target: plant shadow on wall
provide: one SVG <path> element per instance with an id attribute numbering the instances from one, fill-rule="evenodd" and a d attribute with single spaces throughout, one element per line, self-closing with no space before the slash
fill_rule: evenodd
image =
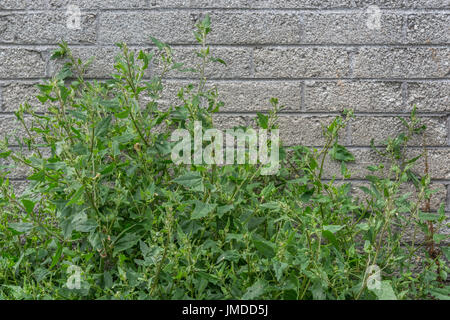
<path id="1" fill-rule="evenodd" d="M 339 133 L 353 116 L 350 110 L 323 128 L 325 147 L 319 150 L 302 146 L 287 148 L 280 146 L 280 168 L 275 175 L 260 175 L 264 164 L 173 164 L 170 151 L 178 142 L 171 139 L 171 132 L 182 128 L 194 135 L 194 122 L 201 122 L 203 132 L 214 127 L 213 114 L 222 106 L 216 89 L 206 84 L 205 69 L 207 65 L 225 62 L 212 56 L 206 41 L 211 21 L 207 17 L 196 26 L 195 37 L 199 43 L 197 72 L 200 80 L 178 91 L 179 104 L 165 110 L 158 105 L 162 97 L 164 75 L 172 70 L 183 71 L 183 65 L 174 61 L 172 51 L 168 45 L 152 39 L 157 48 L 155 53 L 133 52 L 124 44 L 120 44 L 121 53 L 115 60 L 115 72 L 108 81 L 86 81 L 83 76 L 90 65 L 75 58 L 65 43 L 53 54 L 52 59 L 65 59 L 66 63 L 55 77 L 39 86 L 39 100 L 48 107 L 47 113 L 38 113 L 26 102 L 15 115 L 24 128 L 21 136 L 5 138 L 0 149 L 2 164 L 0 178 L 0 299 L 379 299 L 444 299 L 450 297 L 447 281 L 449 249 L 442 245 L 448 238 L 439 232 L 445 224 L 444 205 L 434 214 L 430 209 L 430 175 L 413 173 L 413 165 L 421 157 L 426 157 L 426 149 L 416 158 L 407 158 L 405 152 L 408 141 L 425 130 L 414 113 L 403 121 L 405 130 L 374 150 L 387 160 L 387 165 L 375 163 L 367 168 L 374 173 L 367 177 L 371 184 L 361 188 L 366 194 L 362 201 L 351 195 L 348 179 L 352 176 L 347 164 L 354 161 L 353 155 L 338 142 Z M 274 110 L 268 114 L 259 114 L 255 120 L 258 128 L 273 130 L 278 129 L 277 114 L 282 108 L 276 99 L 270 99 Z M 29 169 L 27 189 L 19 194 L 8 177 L 14 169 L 25 167 Z M 323 180 L 327 161 L 340 162 L 342 179 Z M 147 82 L 144 77 L 146 69 L 157 63 L 160 74 Z M 414 184 L 415 194 L 402 192 L 404 184 Z M 413 236 L 410 242 L 403 240 L 406 233 Z M 272 142 L 268 141 L 266 147 L 274 153 Z M 143 106 L 142 95 L 149 101 Z"/>

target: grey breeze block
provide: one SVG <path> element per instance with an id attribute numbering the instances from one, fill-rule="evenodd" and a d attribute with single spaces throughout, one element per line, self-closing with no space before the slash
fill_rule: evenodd
<path id="1" fill-rule="evenodd" d="M 397 132 L 401 126 L 396 116 L 407 116 L 415 104 L 429 129 L 427 140 L 433 182 L 439 189 L 438 201 L 448 202 L 446 211 L 450 211 L 450 52 L 450 0 L 439 0 L 227 0 L 0 0 L 0 135 L 21 131 L 13 119 L 13 112 L 26 100 L 42 113 L 46 109 L 35 99 L 36 83 L 52 76 L 61 64 L 48 58 L 62 38 L 70 44 L 76 56 L 86 59 L 92 56 L 97 57 L 88 73 L 89 78 L 105 79 L 111 73 L 114 56 L 117 52 L 114 42 L 125 41 L 134 49 L 152 50 L 150 35 L 172 44 L 176 58 L 190 66 L 196 63 L 193 52 L 197 48 L 192 35 L 194 24 L 208 12 L 212 18 L 212 31 L 209 39 L 214 54 L 227 62 L 228 66 L 217 65 L 207 70 L 210 85 L 216 85 L 225 105 L 215 119 L 220 128 L 236 124 L 254 124 L 255 112 L 270 110 L 269 97 L 277 97 L 286 108 L 280 119 L 282 137 L 286 145 L 301 144 L 317 147 L 322 146 L 321 127 L 347 107 L 356 111 L 356 118 L 341 136 L 341 142 L 355 154 L 356 162 L 349 165 L 354 170 L 353 185 L 365 184 L 366 165 L 378 160 L 369 147 L 371 136 L 378 141 Z M 160 103 L 165 107 L 176 100 L 177 88 L 195 79 L 195 74 L 172 72 L 166 80 L 165 98 Z M 68 5 L 77 5 L 81 11 L 80 28 L 75 31 L 67 27 Z M 325 169 L 325 178 L 340 177 L 340 166 L 330 163 Z M 412 156 L 421 150 L 422 141 L 413 140 L 408 151 Z M 10 177 L 19 184 L 23 181 L 26 171 L 19 170 Z M 374 20 L 374 8 L 378 10 L 379 20 Z M 419 163 L 417 170 L 422 171 L 424 165 Z M 148 75 L 158 71 L 158 65 Z"/>

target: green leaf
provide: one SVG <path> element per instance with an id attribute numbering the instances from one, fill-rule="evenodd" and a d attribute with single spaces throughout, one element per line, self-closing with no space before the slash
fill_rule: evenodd
<path id="1" fill-rule="evenodd" d="M 68 50 L 67 43 L 63 41 L 62 43 L 58 44 L 59 48 L 53 51 L 52 54 L 51 59 L 56 59 L 64 57 L 67 54 Z"/>
<path id="2" fill-rule="evenodd" d="M 365 231 L 368 231 L 370 228 L 368 224 L 366 223 L 360 223 L 356 225 L 358 229 Z"/>
<path id="3" fill-rule="evenodd" d="M 88 153 L 88 149 L 85 144 L 84 144 L 80 142 L 74 145 L 72 151 L 77 155 L 86 155 Z"/>
<path id="4" fill-rule="evenodd" d="M 407 163 L 405 164 L 409 164 L 414 163 L 420 158 L 424 155 L 421 154 L 417 156 L 405 162 Z"/>
<path id="5" fill-rule="evenodd" d="M 323 230 L 325 230 L 329 231 L 333 233 L 335 233 L 344 228 L 344 226 L 340 225 L 326 225 L 328 226 L 323 226 Z"/>
<path id="6" fill-rule="evenodd" d="M 441 203 L 441 204 L 437 212 L 439 216 L 440 221 L 441 219 L 444 220 L 445 218 L 445 203 Z"/>
<path id="7" fill-rule="evenodd" d="M 439 215 L 433 213 L 419 212 L 419 219 L 423 221 L 437 221 L 439 219 Z"/>
<path id="8" fill-rule="evenodd" d="M 148 246 L 144 241 L 140 240 L 139 243 L 141 252 L 144 257 L 150 254 L 151 252 L 150 248 Z"/>
<path id="9" fill-rule="evenodd" d="M 240 258 L 240 255 L 238 251 L 234 250 L 229 250 L 227 251 L 226 251 L 218 257 L 217 261 L 216 262 L 217 264 L 223 261 L 227 261 L 238 262 Z"/>
<path id="10" fill-rule="evenodd" d="M 94 250 L 101 250 L 102 246 L 102 244 L 99 233 L 93 232 L 89 234 L 88 239 L 89 243 L 90 243 Z"/>
<path id="11" fill-rule="evenodd" d="M 50 273 L 47 269 L 39 268 L 38 269 L 37 268 L 33 274 L 35 278 L 38 283 L 45 279 Z"/>
<path id="12" fill-rule="evenodd" d="M 313 188 L 309 189 L 308 189 L 301 194 L 300 199 L 300 200 L 304 202 L 308 202 L 314 194 L 315 189 Z"/>
<path id="13" fill-rule="evenodd" d="M 433 239 L 436 244 L 441 244 L 439 243 L 446 239 L 450 238 L 450 236 L 445 234 L 433 234 Z"/>
<path id="14" fill-rule="evenodd" d="M 393 289 L 391 285 L 391 281 L 385 280 L 381 282 L 381 288 L 378 289 L 374 289 L 370 290 L 373 291 L 376 295 L 379 300 L 397 300 L 397 298 Z"/>
<path id="15" fill-rule="evenodd" d="M 405 127 L 408 128 L 409 126 L 408 122 L 403 118 L 398 116 L 396 118 L 400 120 Z"/>
<path id="16" fill-rule="evenodd" d="M 47 100 L 48 101 L 49 98 L 46 96 L 37 95 L 36 97 L 40 102 L 44 104 Z"/>
<path id="17" fill-rule="evenodd" d="M 320 279 L 315 279 L 313 282 L 313 284 L 310 288 L 311 293 L 312 293 L 314 301 L 315 300 L 324 300 L 326 297 L 324 290 L 324 288 Z"/>
<path id="18" fill-rule="evenodd" d="M 176 183 L 191 189 L 190 190 L 203 192 L 204 190 L 203 179 L 200 173 L 198 172 L 189 172 L 173 180 Z"/>
<path id="19" fill-rule="evenodd" d="M 61 229 L 64 239 L 68 239 L 71 237 L 73 229 L 72 218 L 73 217 L 68 217 L 60 222 L 60 225 Z"/>
<path id="20" fill-rule="evenodd" d="M 217 205 L 215 204 L 210 204 L 204 203 L 200 201 L 196 200 L 195 203 L 195 208 L 193 212 L 192 211 L 191 219 L 200 219 L 205 217 L 209 214 L 215 209 Z"/>
<path id="21" fill-rule="evenodd" d="M 73 76 L 72 70 L 70 69 L 70 65 L 65 65 L 58 73 L 55 77 L 56 79 L 61 80 L 65 80 L 65 79 Z M 63 94 L 66 98 L 68 96 L 68 92 L 64 92 L 64 94 L 61 90 L 61 94 L 64 101 L 66 100 L 63 96 Z"/>
<path id="22" fill-rule="evenodd" d="M 120 119 L 124 119 L 128 117 L 130 113 L 130 110 L 125 110 L 121 112 L 115 114 L 115 117 Z"/>
<path id="23" fill-rule="evenodd" d="M 158 246 L 153 246 L 150 248 L 145 242 L 141 241 L 139 241 L 140 249 L 141 253 L 144 258 L 144 260 L 135 259 L 135 262 L 139 264 L 140 265 L 148 266 L 155 265 L 158 261 L 161 256 L 162 251 L 163 253 L 163 248 L 162 248 Z"/>
<path id="24" fill-rule="evenodd" d="M 258 280 L 258 281 L 248 288 L 247 289 L 246 293 L 243 295 L 241 299 L 244 300 L 250 300 L 258 298 L 265 293 L 265 289 L 267 285 L 266 285 L 265 281 L 261 280 Z"/>
<path id="25" fill-rule="evenodd" d="M 59 261 L 61 257 L 63 249 L 63 246 L 59 243 L 58 242 L 58 246 L 56 251 L 52 259 L 52 263 L 50 267 L 51 270 Z"/>
<path id="26" fill-rule="evenodd" d="M 258 123 L 260 127 L 264 129 L 268 129 L 268 116 L 258 112 L 257 115 L 258 119 Z"/>
<path id="27" fill-rule="evenodd" d="M 121 238 L 115 243 L 114 250 L 114 255 L 115 255 L 120 252 L 128 249 L 133 247 L 140 239 L 141 237 L 138 235 L 134 233 L 127 233 L 126 235 Z"/>
<path id="28" fill-rule="evenodd" d="M 171 70 L 177 70 L 181 69 L 184 65 L 184 63 L 175 63 L 171 66 Z"/>
<path id="29" fill-rule="evenodd" d="M 442 247 L 442 250 L 447 260 L 450 260 L 450 246 L 444 246 L 446 247 Z"/>
<path id="30" fill-rule="evenodd" d="M 59 88 L 60 92 L 61 99 L 62 99 L 64 103 L 67 101 L 67 97 L 69 96 L 70 92 L 71 91 L 64 86 L 60 86 Z"/>
<path id="31" fill-rule="evenodd" d="M 105 289 L 109 289 L 112 288 L 113 284 L 113 280 L 110 272 L 106 271 L 105 271 L 103 275 L 104 287 Z"/>
<path id="32" fill-rule="evenodd" d="M 429 289 L 428 292 L 434 297 L 440 300 L 450 300 L 450 286 L 446 285 L 445 288 L 437 288 Z"/>
<path id="33" fill-rule="evenodd" d="M 77 202 L 83 194 L 85 188 L 83 187 L 85 186 L 81 186 L 74 194 L 71 199 L 66 205 L 66 207 L 68 207 L 73 204 L 77 203 Z"/>
<path id="34" fill-rule="evenodd" d="M 121 111 L 121 103 L 118 98 L 113 98 L 115 99 L 106 100 L 102 100 L 101 99 L 100 104 L 105 107 L 112 112 L 119 112 L 120 109 Z"/>
<path id="35" fill-rule="evenodd" d="M 107 166 L 99 172 L 103 175 L 105 175 L 113 171 L 113 170 L 116 166 L 115 167 L 115 163 L 113 163 Z"/>
<path id="36" fill-rule="evenodd" d="M 344 162 L 354 161 L 355 159 L 351 152 L 346 148 L 343 146 L 336 143 L 335 143 L 329 153 L 332 159 L 338 161 L 346 161 Z"/>
<path id="37" fill-rule="evenodd" d="M 410 170 L 406 170 L 406 174 L 409 180 L 412 181 L 415 187 L 418 188 L 420 183 L 418 177 Z"/>
<path id="38" fill-rule="evenodd" d="M 156 45 L 159 50 L 165 49 L 164 48 L 164 47 L 168 46 L 164 43 L 153 37 L 150 37 L 152 42 Z"/>
<path id="39" fill-rule="evenodd" d="M 0 153 L 0 159 L 3 159 L 9 157 L 9 155 L 13 152 L 10 150 L 5 152 Z"/>
<path id="40" fill-rule="evenodd" d="M 266 221 L 266 217 L 251 217 L 248 221 L 247 225 L 249 230 L 253 230 Z"/>
<path id="41" fill-rule="evenodd" d="M 244 235 L 242 234 L 238 234 L 228 233 L 225 238 L 227 242 L 234 240 L 237 241 L 243 241 L 244 237 Z"/>
<path id="42" fill-rule="evenodd" d="M 274 210 L 276 210 L 280 209 L 280 206 L 278 202 L 273 201 L 269 201 L 269 202 L 261 204 L 260 207 L 263 208 Z"/>
<path id="43" fill-rule="evenodd" d="M 226 205 L 218 207 L 217 210 L 218 217 L 220 218 L 226 213 L 232 210 L 233 208 L 234 210 L 234 205 L 230 204 L 232 205 Z"/>
<path id="44" fill-rule="evenodd" d="M 69 110 L 66 112 L 75 118 L 82 121 L 86 121 L 87 119 L 86 113 L 85 112 L 81 112 L 78 110 Z"/>
<path id="45" fill-rule="evenodd" d="M 40 170 L 40 171 L 29 176 L 26 178 L 29 180 L 43 182 L 45 181 L 45 172 L 44 170 Z"/>
<path id="46" fill-rule="evenodd" d="M 224 60 L 219 58 L 213 57 L 212 57 L 209 59 L 213 62 L 218 62 L 226 66 L 227 64 Z"/>
<path id="47" fill-rule="evenodd" d="M 112 141 L 111 150 L 112 148 L 112 155 L 115 157 L 121 154 L 120 147 L 120 143 L 117 141 Z"/>
<path id="48" fill-rule="evenodd" d="M 364 186 L 359 186 L 359 190 L 360 189 L 365 193 L 369 195 L 373 195 L 373 192 L 368 188 Z"/>
<path id="49" fill-rule="evenodd" d="M 261 254 L 267 258 L 272 259 L 275 255 L 276 250 L 276 245 L 273 243 L 264 239 L 260 236 L 256 235 L 254 235 L 252 240 L 255 247 Z"/>
<path id="50" fill-rule="evenodd" d="M 338 248 L 338 242 L 334 234 L 331 232 L 327 230 L 323 230 L 325 231 L 322 231 L 322 235 L 331 243 L 337 248 Z"/>
<path id="51" fill-rule="evenodd" d="M 13 267 L 14 273 L 17 276 L 19 272 L 19 268 L 22 261 L 25 256 L 25 254 L 26 253 L 22 252 L 18 260 L 14 265 Z"/>
<path id="52" fill-rule="evenodd" d="M 87 219 L 86 215 L 84 214 L 83 213 L 83 218 L 79 219 L 74 218 L 72 222 L 73 228 L 77 231 L 87 233 L 85 232 L 90 232 L 94 230 L 98 227 L 96 220 L 92 219 Z"/>
<path id="53" fill-rule="evenodd" d="M 112 117 L 113 116 L 109 115 L 107 117 L 102 119 L 97 125 L 95 129 L 95 135 L 96 137 L 100 137 L 104 136 L 107 132 L 109 128 L 111 123 Z"/>
<path id="54" fill-rule="evenodd" d="M 9 222 L 8 227 L 20 233 L 24 233 L 28 232 L 33 229 L 34 225 L 31 223 L 26 223 L 22 222 L 20 223 L 10 223 Z"/>
<path id="55" fill-rule="evenodd" d="M 140 51 L 138 57 L 138 59 L 142 60 L 144 63 L 142 69 L 145 70 L 148 68 L 149 63 L 149 59 L 148 55 L 141 50 Z"/>
<path id="56" fill-rule="evenodd" d="M 278 261 L 274 261 L 273 266 L 275 273 L 275 275 L 277 279 L 277 281 L 280 281 L 282 277 L 284 272 L 288 267 L 289 265 L 286 263 Z"/>
<path id="57" fill-rule="evenodd" d="M 211 22 L 209 14 L 206 14 L 204 18 L 201 22 L 202 26 L 206 29 L 210 28 Z"/>
<path id="58" fill-rule="evenodd" d="M 24 206 L 26 210 L 26 211 L 28 214 L 32 214 L 35 206 L 35 202 L 34 202 L 30 200 L 24 199 L 23 198 L 22 203 Z"/>

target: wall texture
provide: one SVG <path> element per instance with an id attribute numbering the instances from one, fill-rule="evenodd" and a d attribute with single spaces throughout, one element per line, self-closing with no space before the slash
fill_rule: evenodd
<path id="1" fill-rule="evenodd" d="M 380 140 L 400 129 L 400 121 L 395 117 L 407 115 L 415 103 L 428 126 L 428 145 L 433 183 L 439 191 L 433 201 L 435 209 L 439 201 L 447 201 L 447 212 L 450 208 L 450 0 L 126 0 L 84 0 L 74 1 L 52 0 L 0 0 L 0 134 L 14 130 L 13 111 L 27 99 L 33 104 L 39 105 L 32 97 L 36 90 L 34 86 L 40 79 L 51 77 L 57 67 L 48 57 L 61 39 L 66 39 L 79 57 L 97 56 L 88 75 L 92 78 L 104 78 L 111 72 L 116 42 L 125 41 L 132 47 L 151 49 L 150 35 L 171 44 L 180 60 L 190 64 L 195 46 L 192 32 L 195 22 L 208 12 L 211 17 L 213 30 L 209 39 L 215 54 L 227 61 L 228 67 L 217 66 L 208 72 L 213 83 L 217 84 L 226 104 L 217 120 L 220 124 L 249 123 L 256 111 L 267 110 L 269 97 L 276 96 L 287 108 L 281 118 L 282 134 L 286 142 L 320 147 L 322 142 L 320 124 L 328 121 L 345 108 L 353 108 L 357 116 L 342 137 L 342 143 L 349 147 L 358 160 L 350 166 L 356 171 L 352 179 L 355 187 L 364 183 L 365 166 L 377 158 L 368 148 L 371 137 Z M 82 12 L 80 30 L 67 28 L 67 8 L 69 4 L 78 5 Z M 169 74 L 168 84 L 177 86 L 185 83 L 194 75 L 183 73 Z M 409 152 L 413 154 L 421 151 L 421 141 L 412 141 Z M 340 171 L 331 164 L 327 169 L 327 179 Z M 18 172 L 13 178 L 20 183 L 23 172 Z"/>

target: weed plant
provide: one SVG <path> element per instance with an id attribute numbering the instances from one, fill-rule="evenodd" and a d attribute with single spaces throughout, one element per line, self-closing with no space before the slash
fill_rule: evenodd
<path id="1" fill-rule="evenodd" d="M 372 172 L 361 200 L 351 192 L 351 167 L 354 157 L 339 141 L 339 134 L 353 116 L 348 110 L 323 127 L 324 147 L 319 149 L 297 146 L 290 148 L 281 146 L 280 169 L 276 175 L 261 175 L 262 165 L 175 165 L 171 160 L 171 131 L 182 128 L 193 133 L 195 121 L 200 121 L 204 131 L 215 127 L 213 115 L 223 104 L 215 87 L 207 84 L 205 68 L 226 62 L 213 56 L 207 41 L 211 21 L 207 17 L 196 25 L 195 37 L 198 42 L 198 67 L 187 71 L 197 73 L 199 81 L 178 89 L 178 102 L 167 109 L 161 106 L 165 75 L 170 71 L 185 72 L 183 64 L 176 61 L 169 45 L 152 38 L 156 48 L 151 52 L 130 50 L 126 44 L 117 44 L 121 52 L 116 58 L 111 79 L 104 81 L 86 81 L 85 75 L 90 63 L 77 59 L 63 42 L 51 57 L 66 62 L 53 78 L 38 85 L 40 93 L 37 97 L 47 109 L 45 113 L 36 112 L 27 102 L 15 113 L 24 130 L 22 135 L 6 138 L 1 142 L 0 156 L 5 164 L 0 169 L 0 298 L 5 299 L 448 299 L 450 291 L 447 281 L 449 250 L 444 244 L 448 238 L 439 231 L 446 227 L 444 203 L 436 213 L 430 210 L 431 189 L 428 169 L 420 174 L 414 171 L 414 165 L 421 158 L 428 164 L 426 147 L 417 157 L 407 157 L 406 144 L 427 132 L 414 110 L 409 118 L 403 119 L 404 130 L 396 136 L 373 145 L 374 151 L 384 160 L 367 167 Z M 278 129 L 278 114 L 283 108 L 276 98 L 271 98 L 272 111 L 255 117 L 256 128 Z M 28 167 L 27 188 L 20 193 L 8 177 L 14 168 Z M 342 168 L 339 178 L 323 179 L 328 162 L 338 162 Z M 147 81 L 149 67 L 160 72 Z M 414 185 L 414 193 L 405 193 L 405 185 Z"/>

